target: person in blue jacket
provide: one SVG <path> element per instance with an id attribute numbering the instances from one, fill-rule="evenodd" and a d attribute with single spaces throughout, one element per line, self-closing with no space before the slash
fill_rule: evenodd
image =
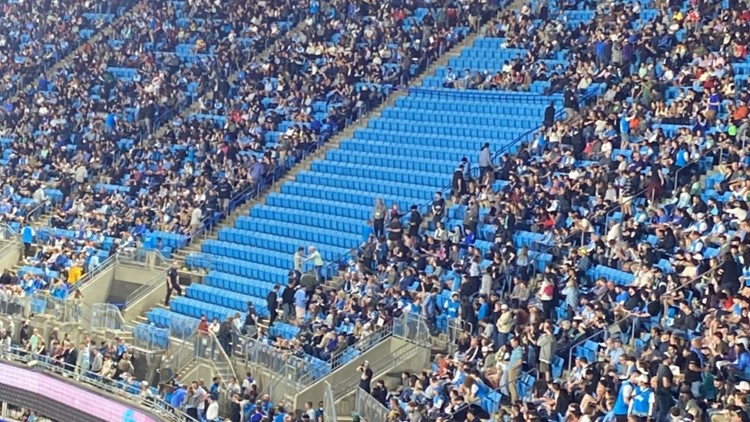
<path id="1" fill-rule="evenodd" d="M 173 408 L 178 409 L 182 406 L 185 400 L 187 393 L 186 389 L 185 389 L 184 385 L 178 385 L 176 390 L 173 394 L 171 399 L 170 404 Z"/>
<path id="2" fill-rule="evenodd" d="M 26 258 L 30 256 L 31 246 L 33 244 L 35 235 L 35 231 L 32 227 L 27 225 L 23 227 L 22 232 L 22 240 L 24 244 L 24 257 Z"/>
<path id="3" fill-rule="evenodd" d="M 641 375 L 637 370 L 632 372 L 628 379 L 624 380 L 620 385 L 618 393 L 613 410 L 614 416 L 616 422 L 627 422 L 632 399 L 635 394 L 635 387 L 637 379 Z"/>

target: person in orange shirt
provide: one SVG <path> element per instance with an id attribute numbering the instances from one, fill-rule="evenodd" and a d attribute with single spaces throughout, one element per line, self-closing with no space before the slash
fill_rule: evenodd
<path id="1" fill-rule="evenodd" d="M 734 111 L 732 115 L 733 120 L 737 122 L 740 121 L 744 120 L 748 115 L 748 108 L 746 103 L 742 102 L 740 102 L 740 103 Z"/>

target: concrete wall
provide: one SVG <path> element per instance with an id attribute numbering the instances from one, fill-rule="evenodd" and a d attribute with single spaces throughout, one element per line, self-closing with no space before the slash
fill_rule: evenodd
<path id="1" fill-rule="evenodd" d="M 91 305 L 101 303 L 106 303 L 108 298 L 115 270 L 116 265 L 104 270 L 100 273 L 92 280 L 80 288 L 80 291 L 83 297 L 83 301 L 87 304 Z"/>
<path id="2" fill-rule="evenodd" d="M 142 286 L 142 284 L 135 283 L 114 279 L 111 284 L 107 299 L 107 303 L 118 304 L 125 303 L 128 297 L 136 290 Z"/>
<path id="3" fill-rule="evenodd" d="M 167 289 L 165 281 L 156 281 L 153 285 L 151 289 L 140 298 L 127 306 L 123 310 L 123 315 L 126 321 L 132 321 L 154 307 L 158 303 L 162 303 L 166 296 Z"/>
<path id="4" fill-rule="evenodd" d="M 118 281 L 135 284 L 139 286 L 147 283 L 151 283 L 159 274 L 165 273 L 165 269 L 161 268 L 147 268 L 144 266 L 138 266 L 127 264 L 117 264 L 115 267 L 114 278 Z"/>
<path id="5" fill-rule="evenodd" d="M 110 295 L 122 303 L 124 303 L 127 297 L 123 298 L 124 293 L 131 293 L 144 285 L 152 286 L 138 299 L 134 302 L 129 304 L 123 310 L 123 315 L 126 321 L 132 321 L 159 303 L 163 301 L 166 295 L 166 268 L 148 268 L 144 266 L 128 265 L 121 264 L 116 266 L 115 271 L 115 279 L 120 290 L 119 295 Z"/>
<path id="6" fill-rule="evenodd" d="M 0 255 L 0 270 L 9 269 L 13 267 L 18 263 L 22 256 L 22 251 L 23 245 L 20 241 L 16 240 L 2 240 L 0 243 L 0 249 L 5 249 L 6 245 L 14 244 L 14 247 L 7 246 L 9 247 L 1 257 Z"/>
<path id="7" fill-rule="evenodd" d="M 180 374 L 184 382 L 190 382 L 194 381 L 203 380 L 206 385 L 211 385 L 213 377 L 217 375 L 213 369 L 210 364 L 202 362 L 198 359 L 194 364 L 182 373 Z"/>

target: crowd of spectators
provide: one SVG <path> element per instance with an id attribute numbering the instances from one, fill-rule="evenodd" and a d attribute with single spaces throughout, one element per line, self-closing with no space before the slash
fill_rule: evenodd
<path id="1" fill-rule="evenodd" d="M 462 40 L 467 29 L 495 9 L 495 5 L 475 3 L 459 6 L 452 2 L 397 4 L 376 7 L 366 2 L 333 2 L 302 23 L 294 35 L 277 44 L 267 58 L 260 58 L 243 70 L 227 96 L 215 97 L 211 104 L 203 104 L 202 121 L 194 120 L 168 130 L 167 138 L 190 124 L 206 139 L 220 139 L 228 148 L 227 165 L 240 160 L 254 160 L 254 155 L 245 153 L 272 147 L 274 160 L 295 156 L 294 147 L 308 142 L 306 136 L 343 127 L 380 102 L 392 90 L 407 85 L 410 79 L 446 50 Z M 321 275 L 304 277 L 304 261 L 308 260 L 317 268 L 323 268 L 320 254 L 312 247 L 308 256 L 303 248 L 295 254 L 289 286 L 269 293 L 267 309 L 272 311 L 270 330 L 241 329 L 256 325 L 235 317 L 238 329 L 293 355 L 315 362 L 322 361 L 336 367 L 352 357 L 342 355 L 347 348 L 388 324 L 393 318 L 388 309 L 376 305 L 377 301 L 368 297 L 323 292 Z M 285 310 L 283 320 L 276 320 L 276 306 Z M 257 319 L 252 307 L 246 318 Z M 280 123 L 288 129 L 274 134 Z M 213 107 L 211 118 L 205 117 Z"/>
<path id="2" fill-rule="evenodd" d="M 61 374 L 79 379 L 84 378 L 115 387 L 126 397 L 137 400 L 147 401 L 171 411 L 177 409 L 199 421 L 212 422 L 229 420 L 233 422 L 271 420 L 287 421 L 294 415 L 271 401 L 270 396 L 261 392 L 251 373 L 247 373 L 243 380 L 232 378 L 224 380 L 217 376 L 208 382 L 202 379 L 188 381 L 179 374 L 170 375 L 168 379 L 156 381 L 153 386 L 147 379 L 140 380 L 136 374 L 142 374 L 146 359 L 137 348 L 130 345 L 122 338 L 98 342 L 86 335 L 80 342 L 72 341 L 68 334 L 53 330 L 46 339 L 37 328 L 33 328 L 26 320 L 19 327 L 10 319 L 0 322 L 0 355 L 13 358 L 4 354 L 26 355 L 60 369 Z M 315 421 L 321 411 L 320 407 L 315 408 L 309 403 L 311 421 Z M 169 365 L 171 357 L 167 353 L 163 359 L 163 365 Z M 219 416 L 220 406 L 224 409 L 225 418 Z"/>
<path id="3" fill-rule="evenodd" d="M 397 393 L 377 382 L 371 393 L 391 410 L 393 420 L 540 419 L 746 420 L 750 372 L 747 323 L 749 270 L 746 167 L 750 162 L 745 146 L 749 95 L 740 77 L 747 54 L 747 5 L 704 1 L 670 5 L 655 13 L 638 1 L 602 6 L 591 22 L 571 27 L 545 3 L 503 13 L 490 27 L 489 35 L 506 38 L 504 46 L 529 52 L 505 63 L 496 75 L 469 69 L 462 78 L 450 70 L 443 86 L 466 89 L 524 90 L 542 80 L 545 93 L 562 93 L 562 111 L 552 101 L 534 141 L 495 159 L 487 146 L 478 155 L 479 174 L 472 172 L 469 158 L 459 163 L 453 178 L 452 206 L 438 192 L 428 220 L 415 208 L 404 214 L 379 202 L 373 211 L 373 236 L 363 245 L 356 268 L 345 274 L 341 292 L 323 292 L 318 278 L 302 276 L 296 262 L 288 287 L 268 294 L 271 329 L 256 331 L 253 312 L 236 328 L 293 355 L 329 361 L 405 312 L 423 314 L 434 332 L 447 331 L 457 351 L 438 358 L 432 372 L 406 374 Z M 41 270 L 9 275 L 5 295 L 49 286 L 57 295 L 110 252 L 106 239 L 118 249 L 139 247 L 153 231 L 191 235 L 213 214 L 226 211 L 233 195 L 252 186 L 370 108 L 465 35 L 455 27 L 474 25 L 484 11 L 477 1 L 461 10 L 448 1 L 417 17 L 420 4 L 375 6 L 365 2 L 329 3 L 324 10 L 280 0 L 272 4 L 215 6 L 212 2 L 150 1 L 121 20 L 50 80 L 40 78 L 37 91 L 22 95 L 2 111 L 8 150 L 3 205 L 11 222 L 21 196 L 39 204 L 50 199 L 61 205 L 52 220 L 53 228 L 76 232 L 70 237 L 56 235 L 27 258 L 30 266 Z M 86 371 L 109 354 L 116 380 L 129 372 L 119 345 L 77 347 L 64 339 L 47 342 L 30 332 L 19 344 L 28 351 Z M 249 373 L 246 386 L 232 379 L 224 388 L 235 413 L 273 415 L 274 404 L 259 396 Z M 192 415 L 207 411 L 216 399 L 202 382 L 185 385 L 176 377 L 168 401 Z M 283 33 L 297 7 L 314 12 L 293 36 L 283 39 L 266 58 L 253 53 Z M 173 119 L 158 137 L 150 137 L 159 123 L 200 97 L 195 116 Z M 106 184 L 91 185 L 97 174 L 104 174 Z M 287 321 L 274 321 L 278 304 Z M 587 94 L 598 86 L 600 95 L 589 100 Z M 719 173 L 702 177 L 714 165 Z M 236 82 L 226 79 L 239 70 Z"/>
<path id="4" fill-rule="evenodd" d="M 15 2 L 5 6 L 5 18 L 25 25 L 26 31 L 11 32 L 7 46 L 17 45 L 15 38 L 53 38 L 59 30 L 66 34 L 56 38 L 57 45 L 65 46 L 73 25 L 89 38 L 92 33 L 80 27 L 94 16 L 101 20 L 102 37 L 85 45 L 52 75 L 39 75 L 34 86 L 7 100 L 2 112 L 3 196 L 0 206 L 3 221 L 21 233 L 26 246 L 24 267 L 15 275 L 26 293 L 46 287 L 58 295 L 111 254 L 143 247 L 157 249 L 167 255 L 200 229 L 205 219 L 225 210 L 232 195 L 260 183 L 276 168 L 276 159 L 270 153 L 241 167 L 225 159 L 230 151 L 204 137 L 197 119 L 183 125 L 196 132 L 181 130 L 181 120 L 174 121 L 164 138 L 154 136 L 157 128 L 197 99 L 214 98 L 229 92 L 229 77 L 254 56 L 292 27 L 308 5 L 281 1 L 254 6 L 231 2 L 223 7 L 204 1 L 160 1 L 143 3 L 113 2 L 77 4 L 57 20 L 53 12 L 40 28 L 33 21 L 35 14 L 46 13 L 43 2 Z M 39 206 L 53 212 L 49 229 L 33 232 L 29 211 Z M 62 13 L 67 6 L 54 4 Z M 35 51 L 30 43 L 25 54 Z"/>
<path id="5" fill-rule="evenodd" d="M 109 24 L 112 20 L 121 15 L 137 2 L 130 0 L 114 0 L 99 2 L 52 2 L 40 0 L 31 1 L 10 1 L 3 4 L 0 40 L 0 67 L 3 76 L 0 89 L 0 98 L 7 99 L 18 91 L 24 91 L 27 83 L 34 80 L 36 76 L 45 71 L 91 37 L 96 32 Z"/>
<path id="6" fill-rule="evenodd" d="M 432 206 L 432 219 L 423 218 L 415 208 L 408 214 L 392 213 L 380 202 L 373 211 L 374 234 L 362 247 L 357 265 L 345 277 L 345 286 L 357 296 L 375 290 L 392 313 L 419 312 L 433 328 L 456 340 L 456 352 L 438 358 L 432 371 L 407 373 L 396 392 L 379 382 L 371 393 L 391 410 L 391 420 L 474 420 L 481 418 L 524 420 L 746 420 L 750 355 L 747 349 L 747 211 L 745 181 L 748 91 L 742 84 L 747 42 L 742 32 L 749 16 L 746 4 L 699 2 L 641 13 L 644 2 L 617 3 L 590 23 L 571 28 L 551 20 L 547 4 L 506 13 L 490 34 L 507 37 L 505 47 L 529 49 L 529 56 L 506 65 L 509 78 L 564 50 L 571 66 L 552 77 L 549 92 L 563 92 L 563 110 L 550 103 L 535 139 L 492 161 L 492 152 L 483 147 L 477 159 L 480 174 L 472 172 L 470 159 L 461 161 L 453 177 L 453 206 L 438 192 Z M 600 97 L 579 105 L 579 99 L 593 86 L 603 86 Z M 455 88 L 482 89 L 454 84 Z"/>

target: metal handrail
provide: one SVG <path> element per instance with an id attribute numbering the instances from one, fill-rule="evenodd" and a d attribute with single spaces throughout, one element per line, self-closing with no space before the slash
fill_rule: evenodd
<path id="1" fill-rule="evenodd" d="M 694 164 L 698 163 L 710 153 L 712 153 L 718 150 L 722 153 L 725 146 L 724 144 L 718 144 L 701 152 L 701 154 L 695 159 L 690 161 L 676 171 L 676 175 L 682 170 Z M 608 224 L 611 215 L 622 208 L 622 204 L 618 202 L 608 209 L 605 213 L 605 224 Z M 586 232 L 578 231 L 571 231 L 565 238 L 562 243 L 563 245 L 568 243 L 577 236 L 584 236 Z M 552 249 L 559 245 L 553 244 L 537 252 L 540 254 L 548 254 Z M 632 195 L 633 199 L 640 197 L 651 188 L 647 187 Z M 531 256 L 529 260 L 534 260 Z M 675 181 L 677 180 L 675 175 Z"/>
<path id="2" fill-rule="evenodd" d="M 406 343 L 389 354 L 375 361 L 369 362 L 369 366 L 375 375 L 388 370 L 398 364 L 407 357 L 415 350 L 421 346 L 415 343 Z M 354 392 L 354 388 L 358 385 L 361 376 L 358 372 L 348 378 L 332 386 L 332 390 L 333 396 L 338 400 Z"/>
<path id="3" fill-rule="evenodd" d="M 79 290 L 86 285 L 94 280 L 97 276 L 106 271 L 112 267 L 117 263 L 117 254 L 110 256 L 105 260 L 98 266 L 91 271 L 87 272 L 75 283 L 69 287 L 69 295 Z"/>
<path id="4" fill-rule="evenodd" d="M 331 366 L 331 372 L 348 363 L 347 358 L 357 352 L 364 353 L 380 343 L 393 334 L 394 320 L 372 332 L 367 336 L 361 338 L 355 343 L 338 353 L 332 355 L 328 361 Z M 311 370 L 301 376 L 298 382 L 303 385 L 310 385 L 316 380 L 314 374 L 315 371 L 312 367 Z"/>
<path id="5" fill-rule="evenodd" d="M 8 252 L 14 249 L 20 249 L 22 246 L 21 240 L 19 234 L 13 230 L 13 228 L 6 224 L 0 224 L 0 231 L 7 235 L 3 240 L 6 242 L 0 247 L 0 256 L 4 256 Z"/>
<path id="6" fill-rule="evenodd" d="M 160 397 L 154 395 L 152 402 L 105 382 L 99 381 L 99 375 L 89 371 L 72 371 L 66 368 L 53 365 L 46 361 L 44 356 L 36 355 L 15 347 L 8 349 L 0 349 L 0 358 L 12 362 L 22 362 L 30 365 L 33 363 L 35 369 L 40 369 L 45 373 L 67 382 L 71 380 L 89 385 L 99 391 L 103 391 L 114 396 L 127 398 L 134 403 L 147 409 L 163 420 L 174 422 L 198 422 L 180 409 L 176 409 Z"/>
<path id="7" fill-rule="evenodd" d="M 517 379 L 512 381 L 509 380 L 495 388 L 493 391 L 499 394 L 503 394 L 501 390 L 511 385 L 511 382 L 517 382 L 521 380 L 524 376 L 529 375 L 536 374 L 538 377 L 539 373 L 538 368 L 533 368 L 529 370 L 521 373 L 520 373 Z M 469 403 L 467 402 L 456 408 L 453 412 L 454 415 L 460 412 L 469 407 L 473 404 L 478 404 L 476 403 Z M 500 405 L 498 401 L 498 409 Z"/>
<path id="8" fill-rule="evenodd" d="M 140 299 L 148 295 L 152 291 L 160 286 L 160 281 L 164 281 L 166 275 L 160 272 L 160 273 L 151 278 L 149 281 L 143 284 L 133 291 L 125 300 L 124 309 L 126 309 L 131 305 Z"/>
<path id="9" fill-rule="evenodd" d="M 607 332 L 612 328 L 618 325 L 628 319 L 634 317 L 633 313 L 628 313 L 628 315 L 614 322 L 603 329 L 587 337 L 576 342 L 571 345 L 568 357 L 568 370 L 570 370 L 572 366 L 572 355 L 577 346 L 579 346 L 592 339 Z M 663 297 L 675 294 L 691 284 L 703 278 L 708 275 L 713 274 L 720 266 L 711 268 L 697 276 L 682 283 L 673 289 L 666 292 L 661 296 Z"/>
<path id="10" fill-rule="evenodd" d="M 388 421 L 387 417 L 389 413 L 389 409 L 367 392 L 360 387 L 357 387 L 355 394 L 355 410 L 358 415 L 368 421 Z"/>
<path id="11" fill-rule="evenodd" d="M 212 332 L 208 332 L 196 331 L 199 339 L 209 338 L 209 341 L 213 343 L 212 345 L 217 349 L 221 359 L 229 372 L 229 377 L 232 378 L 237 379 L 237 375 L 231 360 L 229 356 L 221 345 L 216 337 Z M 229 382 L 229 379 L 224 379 L 223 382 Z"/>

